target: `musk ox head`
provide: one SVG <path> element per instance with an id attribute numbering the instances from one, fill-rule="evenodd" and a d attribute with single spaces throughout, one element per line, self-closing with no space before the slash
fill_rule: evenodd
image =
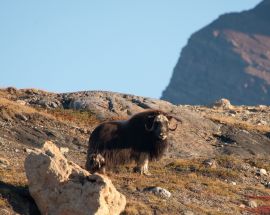
<path id="1" fill-rule="evenodd" d="M 177 124 L 174 125 L 176 126 L 172 128 L 171 125 L 171 119 L 174 117 L 163 115 L 165 114 L 160 114 L 156 115 L 152 115 L 148 116 L 148 119 L 146 123 L 145 124 L 145 128 L 147 132 L 152 132 L 156 138 L 160 140 L 164 140 L 167 139 L 169 131 L 173 131 L 176 130 L 177 126 Z"/>

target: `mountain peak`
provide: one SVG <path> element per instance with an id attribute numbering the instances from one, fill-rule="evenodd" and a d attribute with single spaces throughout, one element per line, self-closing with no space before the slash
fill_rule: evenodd
<path id="1" fill-rule="evenodd" d="M 270 16 L 270 0 L 264 0 L 254 8 L 245 12 L 227 14 L 220 17 L 212 23 L 192 35 L 186 47 L 183 48 L 181 55 L 173 71 L 173 75 L 167 88 L 163 93 L 162 98 L 173 103 L 188 104 L 197 104 L 208 105 L 221 98 L 227 98 L 234 104 L 243 105 L 254 105 L 263 104 L 270 105 L 270 30 L 269 26 Z"/>

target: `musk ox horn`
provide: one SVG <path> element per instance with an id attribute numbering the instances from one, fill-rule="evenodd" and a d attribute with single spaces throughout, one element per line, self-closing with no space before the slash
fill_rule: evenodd
<path id="1" fill-rule="evenodd" d="M 170 122 L 171 122 L 172 119 L 175 119 L 176 121 L 181 123 L 182 125 L 182 120 L 179 118 L 173 115 L 169 114 L 167 114 L 167 116 Z M 175 131 L 177 129 L 178 125 L 178 123 L 176 123 L 174 128 L 171 128 L 170 125 L 172 123 L 169 123 L 169 130 L 171 131 Z"/>
<path id="2" fill-rule="evenodd" d="M 175 131 L 177 129 L 178 125 L 177 123 L 174 128 L 171 128 L 169 123 L 169 130 L 171 131 Z"/>
<path id="3" fill-rule="evenodd" d="M 183 123 L 182 119 L 181 119 L 178 117 L 174 115 L 168 114 L 166 115 L 169 120 L 174 119 L 179 122 L 182 123 Z"/>

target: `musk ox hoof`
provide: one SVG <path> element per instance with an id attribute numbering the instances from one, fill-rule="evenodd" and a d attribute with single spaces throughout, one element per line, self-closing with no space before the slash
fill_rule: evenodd
<path id="1" fill-rule="evenodd" d="M 138 173 L 142 175 L 151 176 L 152 175 L 148 170 L 144 170 L 143 168 L 137 166 L 135 167 L 134 167 L 133 171 L 136 173 Z"/>
<path id="2" fill-rule="evenodd" d="M 152 174 L 148 171 L 146 172 L 140 173 L 147 176 L 151 176 Z"/>

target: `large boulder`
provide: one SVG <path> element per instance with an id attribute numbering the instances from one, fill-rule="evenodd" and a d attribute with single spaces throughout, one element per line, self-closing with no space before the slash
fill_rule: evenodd
<path id="1" fill-rule="evenodd" d="M 25 169 L 29 184 L 29 190 L 31 195 L 34 199 L 39 209 L 42 214 L 59 215 L 90 215 L 88 214 L 105 215 L 111 214 L 114 215 L 119 214 L 124 210 L 126 203 L 125 196 L 118 192 L 112 183 L 110 179 L 103 175 L 97 174 L 91 174 L 74 163 L 66 159 L 61 153 L 58 147 L 48 140 L 43 146 L 43 148 L 32 151 L 25 160 Z"/>

